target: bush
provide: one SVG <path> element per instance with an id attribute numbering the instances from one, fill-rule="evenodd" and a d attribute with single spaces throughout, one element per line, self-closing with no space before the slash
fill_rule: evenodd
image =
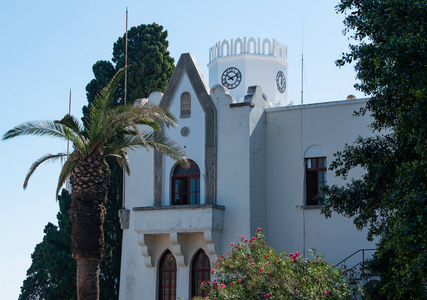
<path id="1" fill-rule="evenodd" d="M 219 256 L 212 272 L 212 281 L 202 283 L 203 288 L 209 290 L 209 295 L 206 299 L 220 300 L 227 299 L 331 299 L 352 299 L 352 292 L 346 280 L 342 278 L 342 271 L 335 269 L 333 265 L 327 263 L 321 254 L 317 256 L 314 250 L 310 250 L 314 257 L 313 261 L 303 258 L 300 252 L 292 253 L 288 255 L 284 252 L 277 254 L 266 242 L 261 229 L 258 229 L 256 235 L 248 240 L 243 236 L 238 244 L 231 243 L 232 249 L 223 256 Z"/>

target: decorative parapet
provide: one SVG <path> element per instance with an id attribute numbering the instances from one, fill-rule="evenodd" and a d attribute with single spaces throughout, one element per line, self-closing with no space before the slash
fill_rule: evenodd
<path id="1" fill-rule="evenodd" d="M 232 39 L 229 41 L 224 39 L 223 42 L 219 41 L 210 48 L 209 53 L 209 63 L 210 63 L 219 57 L 233 56 L 245 54 L 269 55 L 287 61 L 287 48 L 285 45 L 281 44 L 274 39 L 271 40 L 266 38 L 262 40 L 259 38 L 256 39 L 252 37 L 248 38 L 244 37 L 244 39 L 238 38 L 236 40 Z"/>

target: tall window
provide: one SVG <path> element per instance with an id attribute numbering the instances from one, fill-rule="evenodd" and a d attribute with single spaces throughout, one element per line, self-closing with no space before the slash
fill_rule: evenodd
<path id="1" fill-rule="evenodd" d="M 200 171 L 197 165 L 194 161 L 190 160 L 190 167 L 187 169 L 182 168 L 181 166 L 177 165 L 173 172 L 172 185 L 172 205 L 177 205 L 200 204 Z"/>
<path id="2" fill-rule="evenodd" d="M 314 197 L 321 192 L 321 187 L 325 185 L 327 181 L 326 174 L 327 174 L 326 167 L 326 157 L 317 157 L 313 158 L 306 158 L 306 194 L 307 198 L 306 205 L 316 205 L 320 204 Z"/>
<path id="3" fill-rule="evenodd" d="M 203 297 L 207 297 L 207 291 L 201 289 L 201 285 L 204 280 L 207 283 L 210 279 L 210 263 L 209 259 L 203 250 L 200 249 L 196 254 L 193 260 L 192 266 L 191 281 L 191 297 L 197 297 L 195 296 Z"/>
<path id="4" fill-rule="evenodd" d="M 181 114 L 180 116 L 181 118 L 190 117 L 191 113 L 191 97 L 190 93 L 186 92 L 183 92 L 181 96 Z"/>
<path id="5" fill-rule="evenodd" d="M 163 255 L 160 261 L 159 270 L 159 300 L 176 300 L 176 275 L 177 271 L 175 258 L 168 249 Z"/>

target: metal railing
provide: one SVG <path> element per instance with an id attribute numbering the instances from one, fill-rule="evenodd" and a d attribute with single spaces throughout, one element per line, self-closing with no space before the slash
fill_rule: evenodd
<path id="1" fill-rule="evenodd" d="M 361 252 L 362 258 L 362 260 L 350 268 L 346 268 L 346 265 L 345 268 L 345 276 L 349 278 L 351 282 L 355 283 L 359 281 L 363 281 L 374 276 L 377 276 L 377 274 L 366 273 L 365 270 L 365 252 L 370 251 L 377 251 L 377 249 L 359 249 L 335 265 L 335 267 L 337 267 L 345 262 L 349 259 Z M 360 266 L 361 266 L 360 270 L 355 269 Z"/>
<path id="2" fill-rule="evenodd" d="M 365 260 L 365 251 L 377 251 L 377 249 L 359 249 L 338 263 L 337 262 L 336 267 L 348 260 L 350 258 L 357 254 L 357 253 L 362 252 L 362 262 L 359 262 L 356 266 L 362 263 L 364 264 Z"/>

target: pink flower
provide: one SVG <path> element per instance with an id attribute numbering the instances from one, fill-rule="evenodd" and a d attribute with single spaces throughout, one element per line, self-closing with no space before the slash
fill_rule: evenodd
<path id="1" fill-rule="evenodd" d="M 243 239 L 245 239 L 245 236 L 243 235 L 240 237 Z"/>
<path id="2" fill-rule="evenodd" d="M 205 281 L 202 281 L 201 285 L 202 287 L 205 283 Z"/>
<path id="3" fill-rule="evenodd" d="M 329 294 L 329 292 L 325 290 L 324 293 L 325 294 Z"/>
<path id="4" fill-rule="evenodd" d="M 270 294 L 268 293 L 263 297 L 268 298 L 270 298 Z"/>
<path id="5" fill-rule="evenodd" d="M 233 246 L 236 244 L 232 243 L 229 245 Z"/>
<path id="6" fill-rule="evenodd" d="M 250 238 L 254 241 L 256 240 L 256 237 L 254 237 Z"/>
<path id="7" fill-rule="evenodd" d="M 260 228 L 258 228 L 257 231 L 258 232 L 262 231 L 262 229 Z"/>
<path id="8" fill-rule="evenodd" d="M 252 261 L 251 265 L 255 265 L 254 261 L 253 263 Z"/>
<path id="9" fill-rule="evenodd" d="M 329 276 L 327 275 L 322 276 L 325 278 L 326 278 Z"/>
<path id="10" fill-rule="evenodd" d="M 247 240 L 246 238 L 244 241 L 245 243 L 249 241 Z"/>
<path id="11" fill-rule="evenodd" d="M 258 269 L 261 271 L 259 272 L 263 272 L 264 269 L 262 268 Z"/>
<path id="12" fill-rule="evenodd" d="M 223 284 L 222 283 L 220 287 L 223 288 L 225 288 L 227 286 Z"/>
<path id="13" fill-rule="evenodd" d="M 269 273 L 269 277 L 272 277 L 272 273 Z"/>
<path id="14" fill-rule="evenodd" d="M 241 281 L 241 279 L 236 280 L 238 281 L 239 284 Z"/>

